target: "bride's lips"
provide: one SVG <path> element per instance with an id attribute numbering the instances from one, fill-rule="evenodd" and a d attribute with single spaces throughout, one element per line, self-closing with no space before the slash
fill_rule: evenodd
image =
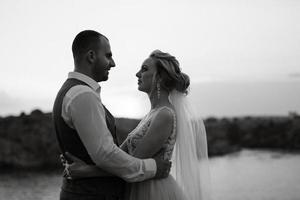
<path id="1" fill-rule="evenodd" d="M 138 85 L 142 84 L 141 83 L 141 80 L 138 80 Z"/>

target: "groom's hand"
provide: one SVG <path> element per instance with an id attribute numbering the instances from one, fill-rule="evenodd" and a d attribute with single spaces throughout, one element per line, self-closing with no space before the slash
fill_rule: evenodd
<path id="1" fill-rule="evenodd" d="M 156 161 L 157 169 L 156 173 L 154 178 L 161 179 L 159 178 L 164 178 L 168 177 L 168 176 L 170 172 L 172 162 L 171 164 L 171 162 L 166 160 L 162 160 L 161 158 L 157 158 L 157 157 L 153 159 Z"/>

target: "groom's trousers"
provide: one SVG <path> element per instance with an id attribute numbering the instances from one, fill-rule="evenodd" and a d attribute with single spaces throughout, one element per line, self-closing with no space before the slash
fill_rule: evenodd
<path id="1" fill-rule="evenodd" d="M 124 200 L 120 198 L 120 197 L 112 195 L 97 194 L 97 195 L 79 194 L 66 191 L 62 190 L 60 194 L 60 200 Z"/>
<path id="2" fill-rule="evenodd" d="M 68 179 L 64 178 L 60 194 L 60 200 L 122 200 L 125 195 L 125 182 L 120 180 L 116 177 L 101 177 L 97 178 L 89 178 L 73 180 Z"/>

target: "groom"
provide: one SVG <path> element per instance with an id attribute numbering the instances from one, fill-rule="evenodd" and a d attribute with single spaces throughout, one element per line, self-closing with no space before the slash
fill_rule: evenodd
<path id="1" fill-rule="evenodd" d="M 117 141 L 115 123 L 114 118 L 101 102 L 100 92 L 102 87 L 97 83 L 108 79 L 109 70 L 115 66 L 108 39 L 103 35 L 95 31 L 90 30 L 86 30 L 79 33 L 75 38 L 72 45 L 72 49 L 75 67 L 74 71 L 69 73 L 68 78 L 61 88 L 56 97 L 53 109 L 53 117 L 56 133 L 60 148 L 63 153 L 69 152 L 87 163 L 91 165 L 96 165 L 100 168 L 116 176 L 108 177 L 99 177 L 71 180 L 64 177 L 60 195 L 60 200 L 79 199 L 97 200 L 106 199 L 118 200 L 123 199 L 125 182 L 134 182 L 141 181 L 152 178 L 163 178 L 168 175 L 170 168 L 170 162 L 155 159 L 138 159 L 129 155 L 117 147 Z"/>

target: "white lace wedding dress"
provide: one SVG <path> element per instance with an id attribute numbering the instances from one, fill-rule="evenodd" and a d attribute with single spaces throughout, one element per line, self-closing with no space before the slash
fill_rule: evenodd
<path id="1" fill-rule="evenodd" d="M 182 190 L 173 177 L 170 174 L 167 178 L 163 179 L 153 179 L 141 182 L 134 183 L 130 184 L 130 194 L 129 200 L 187 200 Z M 171 160 L 172 155 L 176 139 L 176 117 L 175 113 L 171 108 L 167 107 L 160 107 L 162 108 L 155 109 L 148 113 L 141 121 L 138 125 L 128 136 L 126 143 L 128 150 L 129 155 L 133 153 L 139 142 L 146 134 L 149 127 L 152 121 L 155 117 L 157 113 L 163 109 L 169 109 L 173 114 L 173 129 L 171 134 L 160 150 L 154 155 L 154 157 L 158 156 L 166 160 Z"/>

